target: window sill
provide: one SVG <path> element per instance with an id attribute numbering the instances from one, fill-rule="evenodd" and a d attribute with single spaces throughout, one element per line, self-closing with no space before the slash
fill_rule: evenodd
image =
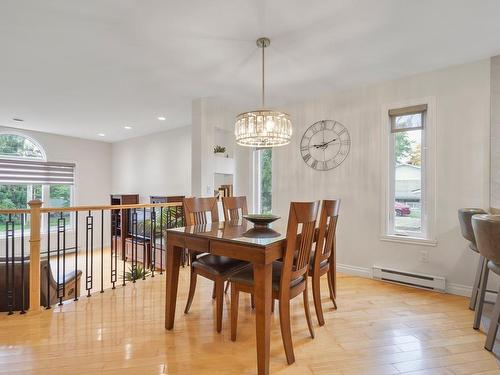
<path id="1" fill-rule="evenodd" d="M 437 245 L 437 240 L 423 238 L 407 236 L 389 235 L 382 235 L 380 238 L 381 241 L 401 243 L 414 245 L 418 245 L 436 247 Z"/>

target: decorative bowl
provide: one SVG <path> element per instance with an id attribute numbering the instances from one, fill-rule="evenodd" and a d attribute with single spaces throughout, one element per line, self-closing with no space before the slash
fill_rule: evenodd
<path id="1" fill-rule="evenodd" d="M 247 215 L 243 215 L 243 219 L 244 218 L 254 224 L 255 228 L 268 228 L 269 224 L 279 219 L 280 219 L 280 217 L 275 215 L 267 214 L 249 214 Z"/>

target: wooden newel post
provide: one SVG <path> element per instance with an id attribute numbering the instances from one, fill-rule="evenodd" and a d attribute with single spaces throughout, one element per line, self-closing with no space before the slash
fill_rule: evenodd
<path id="1" fill-rule="evenodd" d="M 30 257 L 29 280 L 29 311 L 36 311 L 40 310 L 40 295 L 41 291 L 40 278 L 40 244 L 41 240 L 40 236 L 41 214 L 40 210 L 43 202 L 39 200 L 33 200 L 28 202 L 31 211 L 30 216 Z"/>

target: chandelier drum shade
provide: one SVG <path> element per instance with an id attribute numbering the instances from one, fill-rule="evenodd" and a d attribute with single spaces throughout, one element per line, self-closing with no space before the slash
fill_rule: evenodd
<path id="1" fill-rule="evenodd" d="M 269 147 L 285 145 L 291 142 L 292 130 L 292 126 L 290 116 L 286 113 L 269 110 L 259 110 L 239 114 L 236 119 L 235 130 L 236 141 L 240 145 L 254 147 Z"/>
<path id="2" fill-rule="evenodd" d="M 270 44 L 269 38 L 261 38 L 257 40 L 257 46 L 262 48 L 262 109 L 239 114 L 236 118 L 235 125 L 235 138 L 238 145 L 252 147 L 273 147 L 286 145 L 290 143 L 292 135 L 292 123 L 290 117 L 287 113 L 265 109 L 265 90 L 264 51 Z"/>

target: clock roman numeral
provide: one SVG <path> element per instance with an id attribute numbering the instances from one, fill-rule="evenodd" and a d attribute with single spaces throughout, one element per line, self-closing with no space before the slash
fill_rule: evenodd
<path id="1" fill-rule="evenodd" d="M 316 167 L 318 163 L 318 162 L 319 161 L 315 160 L 311 163 L 311 167 L 315 169 L 316 169 Z"/>
<path id="2" fill-rule="evenodd" d="M 308 161 L 311 157 L 312 156 L 308 153 L 309 154 L 303 155 L 303 160 L 307 163 Z"/>

